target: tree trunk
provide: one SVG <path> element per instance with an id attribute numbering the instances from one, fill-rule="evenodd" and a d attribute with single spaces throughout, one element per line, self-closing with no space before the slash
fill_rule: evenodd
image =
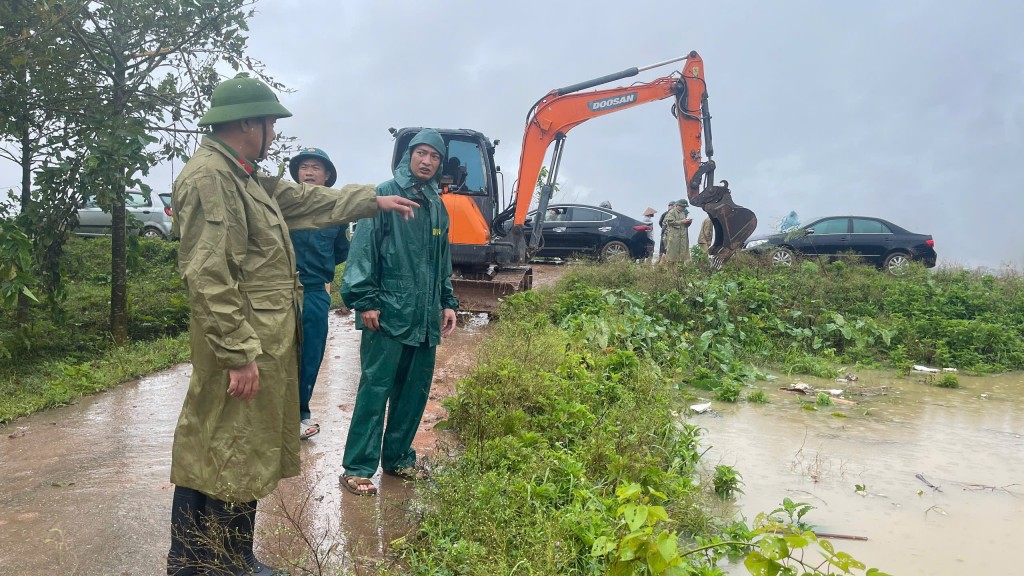
<path id="1" fill-rule="evenodd" d="M 110 316 L 111 334 L 114 344 L 119 346 L 127 343 L 127 276 L 126 223 L 125 190 L 114 190 L 114 199 L 111 217 L 112 248 L 111 271 L 111 303 Z"/>
<path id="2" fill-rule="evenodd" d="M 111 232 L 112 238 L 110 326 L 113 343 L 117 346 L 122 346 L 128 342 L 127 283 L 126 189 L 122 184 L 125 180 L 125 167 L 118 167 L 117 178 L 110 179 L 116 187 L 112 192 Z M 122 120 L 127 108 L 128 97 L 127 93 L 126 72 L 122 61 L 115 62 L 115 72 L 113 80 L 113 92 L 114 96 L 113 107 L 116 117 Z"/>
<path id="3" fill-rule="evenodd" d="M 21 154 L 20 163 L 22 173 L 21 182 L 21 190 L 20 213 L 25 216 L 30 209 L 31 199 L 33 144 L 28 116 L 29 112 L 26 108 L 22 108 L 18 123 L 18 127 L 20 139 Z M 21 327 L 28 323 L 30 308 L 30 299 L 23 293 L 18 293 L 16 316 L 16 326 Z M 26 68 L 23 77 L 24 83 L 28 83 L 28 73 Z M 35 241 L 33 230 L 24 231 Z M 22 221 L 28 221 L 24 217 Z"/>

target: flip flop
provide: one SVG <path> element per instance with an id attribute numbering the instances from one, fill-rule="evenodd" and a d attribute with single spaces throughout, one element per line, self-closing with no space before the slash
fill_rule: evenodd
<path id="1" fill-rule="evenodd" d="M 363 496 L 371 496 L 377 494 L 377 489 L 369 478 L 347 475 L 343 474 L 340 478 L 341 484 L 350 492 L 356 495 Z M 367 488 L 359 488 L 362 487 L 370 486 Z"/>
<path id="2" fill-rule="evenodd" d="M 306 440 L 319 433 L 320 431 L 320 425 L 308 419 L 300 422 L 300 440 Z"/>

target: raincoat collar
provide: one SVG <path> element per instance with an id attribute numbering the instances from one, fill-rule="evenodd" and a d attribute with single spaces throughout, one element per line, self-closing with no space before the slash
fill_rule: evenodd
<path id="1" fill-rule="evenodd" d="M 413 137 L 394 171 L 395 182 L 403 189 L 413 188 L 418 184 L 423 184 L 423 189 L 428 190 L 434 195 L 438 195 L 438 188 L 441 175 L 440 167 L 431 180 L 425 182 L 412 174 L 410 167 L 411 152 L 417 145 L 426 144 L 438 151 L 441 156 L 441 166 L 444 165 L 447 151 L 444 141 L 440 134 L 435 130 L 427 128 L 420 131 Z"/>
<path id="2" fill-rule="evenodd" d="M 211 134 L 203 137 L 203 144 L 207 144 L 232 160 L 236 168 L 244 172 L 246 176 L 253 176 L 257 168 L 255 164 L 246 159 L 229 145 Z"/>

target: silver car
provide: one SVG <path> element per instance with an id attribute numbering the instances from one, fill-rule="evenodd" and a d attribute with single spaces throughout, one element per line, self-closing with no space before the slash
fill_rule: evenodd
<path id="1" fill-rule="evenodd" d="M 172 223 L 171 194 L 153 191 L 148 195 L 138 191 L 128 191 L 126 198 L 126 210 L 136 219 L 139 233 L 144 238 L 165 239 L 169 237 Z M 111 222 L 111 215 L 98 207 L 94 199 L 90 199 L 78 210 L 79 222 L 73 233 L 83 236 L 102 236 L 110 234 Z"/>

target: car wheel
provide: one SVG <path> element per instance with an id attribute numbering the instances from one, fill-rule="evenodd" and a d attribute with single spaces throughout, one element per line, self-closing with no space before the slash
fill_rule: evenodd
<path id="1" fill-rule="evenodd" d="M 159 230 L 155 228 L 147 227 L 141 232 L 141 237 L 147 239 L 164 239 L 165 237 L 163 233 Z"/>
<path id="2" fill-rule="evenodd" d="M 617 261 L 629 259 L 630 255 L 630 251 L 628 246 L 622 242 L 613 240 L 607 243 L 602 247 L 600 255 L 602 261 Z"/>
<path id="3" fill-rule="evenodd" d="M 778 247 L 770 252 L 770 261 L 772 265 L 791 266 L 795 260 L 795 254 L 791 249 L 784 247 Z"/>
<path id="4" fill-rule="evenodd" d="M 899 274 L 904 272 L 911 262 L 910 256 L 905 253 L 900 252 L 896 252 L 887 256 L 883 264 L 883 268 L 887 271 L 893 274 Z"/>

